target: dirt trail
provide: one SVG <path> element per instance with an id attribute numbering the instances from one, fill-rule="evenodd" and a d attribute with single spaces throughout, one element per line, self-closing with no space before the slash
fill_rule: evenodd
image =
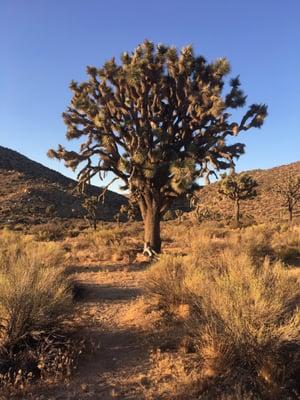
<path id="1" fill-rule="evenodd" d="M 40 395 L 28 398 L 43 400 L 83 400 L 90 399 L 95 400 L 118 399 L 127 400 L 144 398 L 144 388 L 142 384 L 145 379 L 145 372 L 148 368 L 150 350 L 149 335 L 141 321 L 137 321 L 138 315 L 137 309 L 141 303 L 141 282 L 145 267 L 143 263 L 135 263 L 131 265 L 118 264 L 94 265 L 74 267 L 73 272 L 75 279 L 79 285 L 80 297 L 78 301 L 76 317 L 76 323 L 82 331 L 82 335 L 92 341 L 92 352 L 88 352 L 80 362 L 78 369 L 68 384 L 60 384 L 39 390 Z"/>

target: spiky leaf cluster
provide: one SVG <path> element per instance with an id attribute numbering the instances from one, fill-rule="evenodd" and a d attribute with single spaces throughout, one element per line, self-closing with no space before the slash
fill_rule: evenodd
<path id="1" fill-rule="evenodd" d="M 126 215 L 128 221 L 132 221 L 131 222 L 136 220 L 139 218 L 139 214 L 137 206 L 134 203 L 130 202 L 126 203 L 128 204 L 123 204 L 120 208 L 120 214 L 122 214 Z"/>
<path id="2" fill-rule="evenodd" d="M 85 211 L 85 217 L 89 222 L 91 225 L 95 225 L 95 224 L 97 220 L 99 209 L 100 204 L 97 196 L 93 196 L 89 197 L 85 197 L 82 202 L 82 206 Z"/>
<path id="3" fill-rule="evenodd" d="M 235 201 L 238 200 L 249 200 L 254 198 L 258 195 L 256 189 L 258 185 L 256 181 L 252 177 L 247 174 L 240 174 L 232 173 L 228 175 L 224 174 L 218 188 L 219 193 Z"/>
<path id="4" fill-rule="evenodd" d="M 232 121 L 230 111 L 245 106 L 246 97 L 240 87 L 240 82 L 238 76 L 229 82 L 230 88 L 228 93 L 224 93 L 225 78 L 230 71 L 230 64 L 225 57 L 210 63 L 201 56 L 195 56 L 192 46 L 184 47 L 179 53 L 175 47 L 156 45 L 146 40 L 131 53 L 123 53 L 119 64 L 114 58 L 104 64 L 102 68 L 87 67 L 88 80 L 82 83 L 72 82 L 70 86 L 73 93 L 71 104 L 63 115 L 67 128 L 67 139 L 80 139 L 82 143 L 79 152 L 69 151 L 60 145 L 56 151 L 50 150 L 48 155 L 64 160 L 67 166 L 74 169 L 83 163 L 83 167 L 78 174 L 79 183 L 84 184 L 97 174 L 102 178 L 105 173 L 110 172 L 123 180 L 127 189 L 137 198 L 146 204 L 154 196 L 162 211 L 176 197 L 194 189 L 197 178 L 210 175 L 216 170 L 225 170 L 234 165 L 234 159 L 239 157 L 244 151 L 244 145 L 240 143 L 228 144 L 226 139 L 254 127 L 261 127 L 267 114 L 267 106 L 256 104 L 251 105 L 239 123 Z"/>

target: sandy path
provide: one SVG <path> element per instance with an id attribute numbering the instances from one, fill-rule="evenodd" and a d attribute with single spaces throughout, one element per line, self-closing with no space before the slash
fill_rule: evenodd
<path id="1" fill-rule="evenodd" d="M 80 290 L 80 296 L 78 301 L 76 323 L 82 331 L 82 336 L 88 338 L 92 344 L 92 351 L 83 357 L 76 372 L 69 383 L 39 388 L 31 398 L 42 400 L 84 400 L 88 399 L 97 400 L 112 399 L 117 400 L 144 399 L 144 389 L 142 384 L 145 379 L 145 373 L 148 369 L 150 349 L 149 335 L 143 323 L 139 319 L 137 309 L 142 302 L 141 297 L 142 293 L 141 284 L 144 268 L 142 262 L 129 265 L 115 264 L 82 266 L 73 268 L 74 278 L 78 282 Z"/>

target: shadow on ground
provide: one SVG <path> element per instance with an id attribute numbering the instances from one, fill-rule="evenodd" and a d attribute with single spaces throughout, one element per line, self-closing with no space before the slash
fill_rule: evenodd
<path id="1" fill-rule="evenodd" d="M 76 299 L 79 303 L 80 301 L 89 302 L 93 302 L 98 303 L 107 300 L 112 300 L 110 301 L 119 300 L 127 300 L 134 299 L 142 294 L 142 290 L 138 288 L 121 287 L 117 286 L 110 285 L 106 285 L 87 283 L 77 283 L 75 291 L 76 295 Z"/>
<path id="2" fill-rule="evenodd" d="M 82 265 L 70 266 L 68 269 L 68 274 L 92 273 L 103 272 L 114 272 L 127 271 L 125 272 L 141 271 L 145 270 L 149 266 L 149 262 L 139 262 L 135 263 L 127 264 L 121 263 L 110 265 L 98 265 L 88 266 Z"/>

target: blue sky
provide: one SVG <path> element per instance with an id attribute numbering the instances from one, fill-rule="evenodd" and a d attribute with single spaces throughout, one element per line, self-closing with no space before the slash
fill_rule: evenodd
<path id="1" fill-rule="evenodd" d="M 56 147 L 57 143 L 65 144 L 65 127 L 60 116 L 70 101 L 69 82 L 73 79 L 80 81 L 85 79 L 85 69 L 87 65 L 101 66 L 104 61 L 125 51 L 130 51 L 146 38 L 179 47 L 192 43 L 197 54 L 203 54 L 209 61 L 225 55 L 230 60 L 233 75 L 240 74 L 243 88 L 248 95 L 248 102 L 263 102 L 269 105 L 269 116 L 261 130 L 252 130 L 240 136 L 239 140 L 246 143 L 246 153 L 237 163 L 238 170 L 270 167 L 299 160 L 300 156 L 299 114 L 300 110 L 300 0 L 277 1 L 273 0 L 184 0 L 155 0 L 149 1 L 139 0 L 83 0 L 0 0 L 0 145 L 12 148 L 39 162 L 73 177 L 73 172 L 65 169 L 62 163 L 48 159 L 45 152 L 51 147 Z"/>

